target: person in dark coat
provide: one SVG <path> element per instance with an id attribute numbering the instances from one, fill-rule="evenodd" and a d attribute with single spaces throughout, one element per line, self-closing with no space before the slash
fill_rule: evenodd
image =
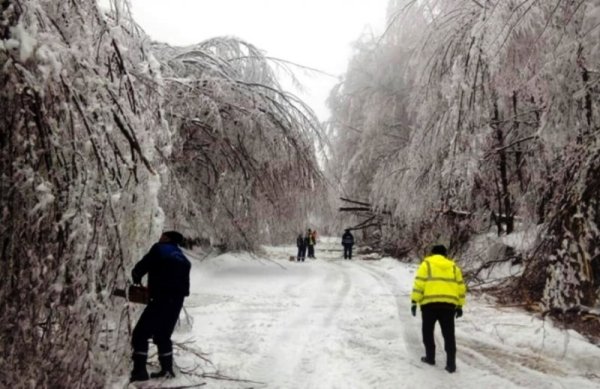
<path id="1" fill-rule="evenodd" d="M 297 238 L 297 244 L 298 250 L 297 261 L 305 261 L 307 245 L 305 244 L 307 243 L 305 239 L 302 235 L 301 233 L 300 233 Z"/>
<path id="2" fill-rule="evenodd" d="M 158 357 L 161 368 L 160 372 L 152 373 L 150 377 L 174 377 L 173 366 L 173 358 L 171 336 L 173 332 L 183 305 L 184 298 L 189 295 L 189 279 L 191 264 L 179 247 L 183 240 L 183 236 L 175 231 L 167 231 L 162 234 L 159 240 L 150 250 L 135 266 L 132 271 L 132 279 L 134 284 L 140 284 L 144 275 L 148 274 L 149 302 L 139 319 L 132 333 L 133 361 L 134 366 L 129 381 L 143 381 L 149 379 L 146 367 L 148 348 L 148 340 L 152 338 L 158 349 Z"/>
<path id="3" fill-rule="evenodd" d="M 344 259 L 347 259 L 351 260 L 352 256 L 352 250 L 354 242 L 354 238 L 352 234 L 349 229 L 346 229 L 344 234 L 342 235 L 342 239 L 341 244 L 343 245 L 344 251 Z"/>

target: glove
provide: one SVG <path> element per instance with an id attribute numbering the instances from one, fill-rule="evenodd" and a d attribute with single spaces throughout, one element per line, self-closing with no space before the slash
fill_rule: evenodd
<path id="1" fill-rule="evenodd" d="M 418 305 L 414 302 L 412 302 L 411 309 L 412 316 L 416 316 L 417 306 Z"/>
<path id="2" fill-rule="evenodd" d="M 461 317 L 462 317 L 463 314 L 462 307 L 458 307 L 455 312 L 455 316 L 457 319 Z"/>

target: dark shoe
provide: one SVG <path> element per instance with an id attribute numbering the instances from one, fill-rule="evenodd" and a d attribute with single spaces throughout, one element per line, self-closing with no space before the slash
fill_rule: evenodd
<path id="1" fill-rule="evenodd" d="M 433 360 L 431 360 L 426 357 L 421 357 L 421 361 L 430 365 L 435 365 L 435 361 Z"/>
<path id="2" fill-rule="evenodd" d="M 445 370 L 449 372 L 450 373 L 454 373 L 456 370 L 456 357 L 455 353 L 447 353 L 446 365 Z"/>
<path id="3" fill-rule="evenodd" d="M 130 382 L 143 381 L 145 381 L 149 379 L 149 375 L 148 375 L 147 371 L 140 371 L 136 372 L 135 370 L 131 372 L 130 377 Z"/>
<path id="4" fill-rule="evenodd" d="M 161 370 L 161 371 L 153 373 L 150 374 L 150 377 L 153 378 L 174 378 L 175 376 L 174 372 L 172 371 Z"/>
<path id="5" fill-rule="evenodd" d="M 173 354 L 167 354 L 169 355 L 159 356 L 159 362 L 162 369 L 158 372 L 150 374 L 151 378 L 171 378 L 175 377 L 173 370 Z"/>
<path id="6" fill-rule="evenodd" d="M 134 354 L 132 358 L 134 366 L 132 371 L 130 375 L 130 382 L 139 381 L 145 381 L 149 379 L 149 376 L 146 367 L 147 356 L 140 354 Z"/>

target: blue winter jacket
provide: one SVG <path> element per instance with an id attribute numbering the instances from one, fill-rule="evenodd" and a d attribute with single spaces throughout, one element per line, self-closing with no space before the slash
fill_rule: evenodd
<path id="1" fill-rule="evenodd" d="M 345 232 L 342 237 L 342 245 L 353 245 L 354 243 L 354 239 L 353 235 L 349 232 Z"/>
<path id="2" fill-rule="evenodd" d="M 140 283 L 143 276 L 148 274 L 148 287 L 151 299 L 158 299 L 162 297 L 181 297 L 188 296 L 190 283 L 189 278 L 191 264 L 177 245 L 173 243 L 157 243 L 152 246 L 150 251 L 136 264 L 132 271 L 132 278 L 134 283 Z"/>

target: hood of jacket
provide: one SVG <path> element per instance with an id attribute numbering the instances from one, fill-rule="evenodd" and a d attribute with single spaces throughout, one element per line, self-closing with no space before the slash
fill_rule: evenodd
<path id="1" fill-rule="evenodd" d="M 445 269 L 452 268 L 455 264 L 453 260 L 445 257 L 441 255 L 436 254 L 426 257 L 425 260 L 427 261 L 433 266 L 441 269 Z"/>

